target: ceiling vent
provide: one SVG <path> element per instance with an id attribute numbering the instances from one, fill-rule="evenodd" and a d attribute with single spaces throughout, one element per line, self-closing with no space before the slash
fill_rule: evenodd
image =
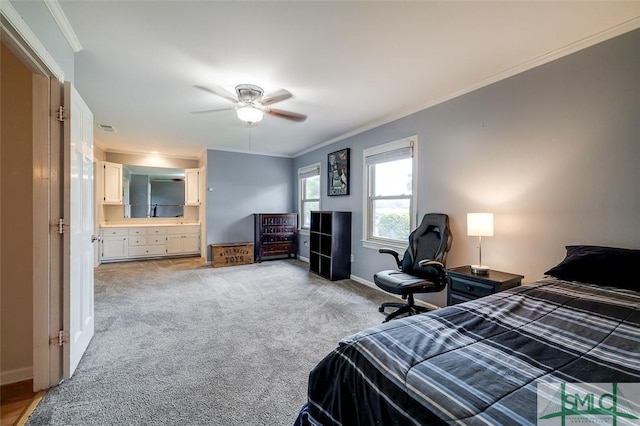
<path id="1" fill-rule="evenodd" d="M 115 129 L 113 126 L 104 124 L 99 124 L 98 126 L 103 130 L 107 132 L 115 133 Z"/>

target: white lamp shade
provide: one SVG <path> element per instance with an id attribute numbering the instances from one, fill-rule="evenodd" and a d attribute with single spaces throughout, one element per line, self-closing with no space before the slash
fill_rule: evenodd
<path id="1" fill-rule="evenodd" d="M 493 213 L 467 213 L 467 236 L 493 236 Z"/>
<path id="2" fill-rule="evenodd" d="M 261 121 L 263 117 L 263 112 L 256 108 L 249 106 L 244 106 L 237 109 L 236 113 L 239 119 L 248 123 L 255 123 Z"/>

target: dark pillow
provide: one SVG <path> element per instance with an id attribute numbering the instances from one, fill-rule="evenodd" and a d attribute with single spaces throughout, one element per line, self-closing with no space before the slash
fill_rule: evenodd
<path id="1" fill-rule="evenodd" d="M 640 250 L 608 247 L 575 245 L 576 246 L 566 246 L 567 253 L 565 258 L 560 264 L 545 272 L 545 274 L 560 279 L 568 281 L 576 281 L 600 285 L 631 289 L 640 291 Z"/>

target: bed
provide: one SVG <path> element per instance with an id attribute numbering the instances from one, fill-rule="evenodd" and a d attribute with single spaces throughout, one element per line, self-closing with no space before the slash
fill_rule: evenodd
<path id="1" fill-rule="evenodd" d="M 625 398 L 619 397 L 619 424 L 640 415 L 640 264 L 639 250 L 617 249 L 588 246 L 568 246 L 566 258 L 537 282 L 468 302 L 423 314 L 395 320 L 342 339 L 337 348 L 315 367 L 309 375 L 308 400 L 295 423 L 301 425 L 431 425 L 445 424 L 536 425 L 544 417 L 557 420 L 559 411 L 554 406 L 555 392 L 568 384 L 602 383 L 601 394 L 610 395 L 613 384 L 636 386 Z M 617 267 L 604 273 L 597 267 Z"/>

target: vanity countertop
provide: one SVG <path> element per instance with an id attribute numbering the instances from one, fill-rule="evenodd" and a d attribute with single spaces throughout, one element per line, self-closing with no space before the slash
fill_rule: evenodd
<path id="1" fill-rule="evenodd" d="M 127 227 L 149 227 L 172 226 L 199 226 L 201 222 L 197 221 L 192 221 L 186 220 L 177 222 L 159 221 L 134 221 L 116 221 L 102 222 L 100 225 L 101 228 L 112 228 L 116 227 L 120 228 Z"/>

